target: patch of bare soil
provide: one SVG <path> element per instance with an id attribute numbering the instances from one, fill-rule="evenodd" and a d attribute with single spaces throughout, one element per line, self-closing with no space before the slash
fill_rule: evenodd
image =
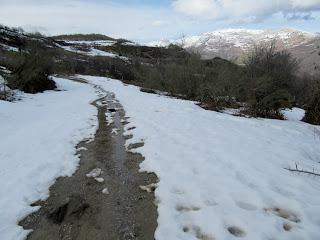
<path id="1" fill-rule="evenodd" d="M 25 230 L 34 230 L 27 236 L 29 240 L 114 240 L 129 240 L 133 239 L 154 240 L 154 234 L 157 224 L 157 211 L 153 192 L 143 191 L 139 186 L 146 186 L 158 182 L 155 174 L 139 173 L 138 165 L 143 159 L 142 155 L 129 153 L 125 149 L 125 140 L 123 134 L 124 114 L 123 108 L 114 98 L 113 94 L 107 93 L 95 85 L 97 93 L 101 96 L 93 104 L 98 110 L 99 127 L 93 140 L 81 142 L 77 148 L 80 155 L 80 166 L 72 177 L 59 178 L 50 189 L 50 196 L 47 200 L 34 202 L 33 206 L 42 206 L 39 210 L 29 215 L 19 223 Z M 105 115 L 109 109 L 114 109 L 114 122 L 108 125 Z"/>

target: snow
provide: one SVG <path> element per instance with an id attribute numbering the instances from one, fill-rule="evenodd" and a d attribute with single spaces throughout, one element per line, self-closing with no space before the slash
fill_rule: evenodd
<path id="1" fill-rule="evenodd" d="M 269 29 L 265 30 L 247 29 L 238 29 L 225 29 L 208 32 L 202 34 L 198 36 L 189 36 L 182 39 L 172 40 L 165 40 L 155 41 L 145 44 L 148 46 L 155 46 L 166 47 L 171 44 L 175 44 L 180 45 L 183 41 L 183 48 L 196 48 L 202 46 L 208 51 L 217 52 L 222 46 L 227 47 L 233 46 L 239 48 L 243 50 L 250 50 L 253 46 L 262 42 L 268 42 L 274 39 L 276 39 L 281 42 L 282 41 L 285 47 L 290 48 L 294 47 L 302 43 L 305 43 L 312 39 L 314 39 L 317 35 L 313 33 L 298 30 L 294 29 L 274 29 L 276 30 Z"/>
<path id="2" fill-rule="evenodd" d="M 119 58 L 126 61 L 129 60 L 127 57 L 120 56 L 117 54 L 113 53 L 100 50 L 93 48 L 87 53 L 87 55 L 92 56 L 102 56 L 114 58 Z"/>
<path id="3" fill-rule="evenodd" d="M 155 193 L 158 206 L 158 225 L 155 235 L 156 240 L 174 240 L 219 239 L 223 240 L 236 239 L 232 234 L 240 236 L 246 240 L 268 240 L 272 239 L 291 240 L 305 239 L 312 240 L 320 239 L 319 225 L 320 221 L 320 179 L 310 175 L 293 173 L 283 168 L 295 168 L 295 163 L 300 168 L 320 172 L 320 150 L 320 128 L 301 122 L 242 118 L 225 114 L 203 110 L 192 102 L 140 92 L 138 87 L 126 85 L 118 81 L 95 77 L 81 76 L 98 85 L 107 91 L 113 92 L 124 108 L 130 123 L 125 126 L 126 134 L 132 134 L 134 138 L 127 140 L 126 145 L 144 141 L 144 146 L 134 150 L 142 154 L 146 159 L 140 165 L 142 171 L 155 172 L 159 179 Z"/>
<path id="4" fill-rule="evenodd" d="M 121 131 L 117 128 L 113 128 L 111 132 L 111 134 L 116 135 L 118 135 L 118 132 Z"/>
<path id="5" fill-rule="evenodd" d="M 0 136 L 0 179 L 1 183 L 0 194 L 0 239 L 7 240 L 16 240 L 23 239 L 29 231 L 25 231 L 16 224 L 23 217 L 38 209 L 29 205 L 39 199 L 44 199 L 48 197 L 48 189 L 58 176 L 69 176 L 76 170 L 79 160 L 76 154 L 76 144 L 85 138 L 92 137 L 97 128 L 96 109 L 88 103 L 97 98 L 92 86 L 58 78 L 54 78 L 60 91 L 48 91 L 37 95 L 21 94 L 22 100 L 13 103 L 0 101 Z"/>
<path id="6" fill-rule="evenodd" d="M 153 47 L 166 47 L 170 45 L 172 42 L 173 44 L 173 41 L 165 39 L 161 39 L 163 40 L 148 42 L 150 43 L 146 43 L 146 46 Z"/>
<path id="7" fill-rule="evenodd" d="M 106 114 L 107 126 L 111 125 L 114 121 L 113 119 L 114 115 L 114 114 L 110 112 L 106 112 L 105 116 Z"/>
<path id="8" fill-rule="evenodd" d="M 93 169 L 90 173 L 86 174 L 86 177 L 91 178 L 96 178 L 100 176 L 102 172 L 101 168 L 97 168 Z"/>
<path id="9" fill-rule="evenodd" d="M 0 66 L 0 71 L 6 74 L 10 74 L 12 72 L 5 67 L 1 66 Z"/>
<path id="10" fill-rule="evenodd" d="M 294 108 L 290 109 L 285 109 L 281 111 L 285 118 L 290 121 L 300 121 L 304 118 L 305 114 L 305 110 L 300 108 Z"/>
<path id="11" fill-rule="evenodd" d="M 108 195 L 109 193 L 109 192 L 108 188 L 104 188 L 102 191 L 102 193 Z"/>
<path id="12" fill-rule="evenodd" d="M 64 42 L 71 44 L 76 44 L 92 46 L 111 46 L 117 43 L 117 41 L 111 40 L 103 40 L 87 41 L 72 41 L 64 40 Z"/>
<path id="13" fill-rule="evenodd" d="M 1 47 L 8 51 L 19 52 L 19 49 L 18 48 L 3 44 L 0 44 Z"/>
<path id="14" fill-rule="evenodd" d="M 98 178 L 93 178 L 99 183 L 103 183 L 105 181 L 104 178 L 100 177 L 96 177 Z"/>
<path id="15" fill-rule="evenodd" d="M 240 109 L 228 108 L 227 108 L 222 111 L 222 112 L 226 114 L 233 115 L 241 114 L 240 113 Z"/>
<path id="16" fill-rule="evenodd" d="M 125 61 L 126 61 L 130 60 L 126 57 L 120 56 L 117 54 L 93 48 L 90 48 L 89 51 L 82 51 L 77 49 L 73 46 L 63 46 L 59 45 L 59 47 L 60 47 L 67 51 L 85 55 L 90 56 L 101 56 L 113 58 L 119 58 Z"/>

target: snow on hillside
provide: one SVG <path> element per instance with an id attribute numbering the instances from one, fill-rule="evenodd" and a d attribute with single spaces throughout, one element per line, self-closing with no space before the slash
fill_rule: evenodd
<path id="1" fill-rule="evenodd" d="M 166 47 L 170 45 L 171 44 L 175 44 L 175 41 L 167 40 L 168 39 L 164 39 L 157 41 L 153 41 L 146 44 L 147 46 L 154 47 Z"/>
<path id="2" fill-rule="evenodd" d="M 39 199 L 45 199 L 48 195 L 48 189 L 54 182 L 55 178 L 72 174 L 77 167 L 79 159 L 76 155 L 75 145 L 85 138 L 90 137 L 95 133 L 97 123 L 96 116 L 96 109 L 88 103 L 96 98 L 96 94 L 91 86 L 66 80 L 55 78 L 56 83 L 61 91 L 48 91 L 44 93 L 34 95 L 22 94 L 22 100 L 13 103 L 0 101 L 0 151 L 0 178 L 1 182 L 0 195 L 0 240 L 16 240 L 23 239 L 28 232 L 17 225 L 18 221 L 29 213 L 38 209 L 30 207 L 30 204 Z"/>
<path id="3" fill-rule="evenodd" d="M 76 46 L 65 46 L 57 45 L 67 51 L 72 52 L 74 52 L 78 54 L 81 54 L 89 56 L 101 56 L 113 58 L 119 58 L 125 61 L 126 61 L 130 60 L 126 57 L 120 56 L 117 54 L 105 51 L 100 50 L 92 47 L 90 47 L 88 51 L 77 50 Z"/>
<path id="4" fill-rule="evenodd" d="M 0 48 L 1 48 L 7 51 L 19 52 L 19 49 L 18 48 L 3 44 L 0 43 Z"/>
<path id="5" fill-rule="evenodd" d="M 302 122 L 254 119 L 247 119 L 204 110 L 191 102 L 140 92 L 138 87 L 127 86 L 118 81 L 104 78 L 81 76 L 94 83 L 100 85 L 106 90 L 115 93 L 117 98 L 124 107 L 130 122 L 126 127 L 126 134 L 132 134 L 133 138 L 127 141 L 127 145 L 143 141 L 144 146 L 135 150 L 144 156 L 145 160 L 141 165 L 141 170 L 155 172 L 160 181 L 155 192 L 158 204 L 158 226 L 155 236 L 156 240 L 190 240 L 203 239 L 210 240 L 217 239 L 224 240 L 233 239 L 237 236 L 247 240 L 268 240 L 272 239 L 291 240 L 305 239 L 312 240 L 320 239 L 319 225 L 320 221 L 320 181 L 318 177 L 290 172 L 284 169 L 297 166 L 306 170 L 320 172 L 320 128 Z"/>
<path id="6" fill-rule="evenodd" d="M 69 44 L 76 44 L 91 46 L 111 46 L 117 43 L 117 41 L 111 40 L 103 40 L 87 41 L 76 41 L 62 40 L 65 42 Z"/>
<path id="7" fill-rule="evenodd" d="M 257 44 L 261 42 L 266 42 L 271 41 L 275 39 L 282 42 L 286 48 L 290 48 L 294 47 L 318 36 L 315 34 L 293 29 L 267 30 L 239 29 L 224 29 L 219 31 L 208 32 L 198 36 L 193 36 L 187 37 L 183 39 L 173 40 L 167 40 L 155 41 L 148 44 L 150 46 L 167 46 L 171 43 L 183 45 L 186 48 L 196 48 L 201 46 L 207 48 L 208 52 L 213 49 L 218 49 L 225 45 L 237 47 L 243 50 L 246 50 Z"/>

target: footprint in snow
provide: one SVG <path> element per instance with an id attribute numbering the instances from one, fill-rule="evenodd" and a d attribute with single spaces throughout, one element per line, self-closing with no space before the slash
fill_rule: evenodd
<path id="1" fill-rule="evenodd" d="M 289 210 L 281 208 L 273 207 L 275 208 L 267 208 L 263 209 L 268 213 L 271 213 L 275 215 L 290 221 L 296 223 L 297 223 L 301 222 L 300 218 L 296 214 Z"/>

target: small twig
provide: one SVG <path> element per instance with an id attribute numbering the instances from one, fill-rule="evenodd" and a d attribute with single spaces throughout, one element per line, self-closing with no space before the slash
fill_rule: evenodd
<path id="1" fill-rule="evenodd" d="M 289 171 L 294 172 L 304 173 L 316 176 L 320 176 L 320 174 L 313 172 L 303 170 L 293 169 L 287 168 L 283 168 Z"/>

